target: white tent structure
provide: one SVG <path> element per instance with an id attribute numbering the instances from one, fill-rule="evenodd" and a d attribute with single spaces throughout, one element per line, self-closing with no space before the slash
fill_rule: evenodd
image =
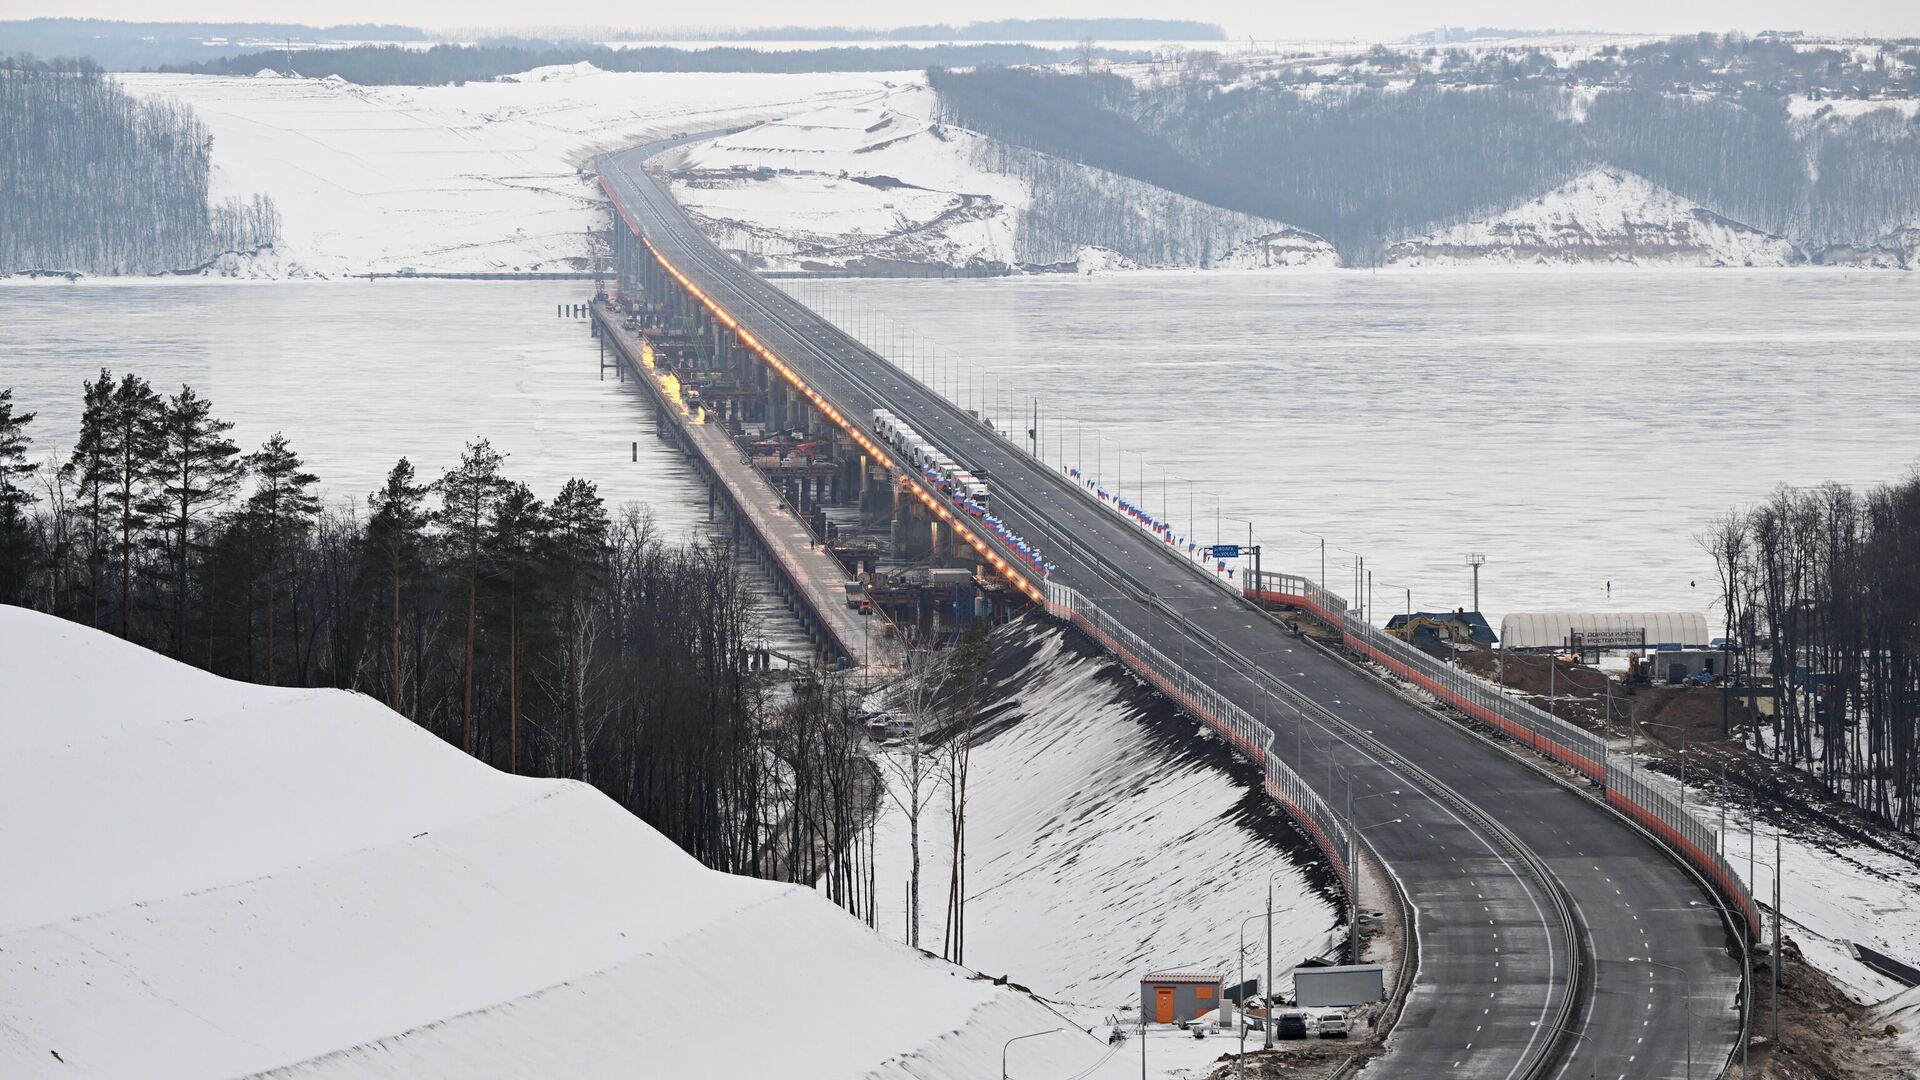
<path id="1" fill-rule="evenodd" d="M 1500 637 L 1503 647 L 1513 649 L 1562 648 L 1577 634 L 1588 647 L 1619 648 L 1662 645 L 1705 646 L 1710 638 L 1705 614 L 1697 612 L 1612 612 L 1544 611 L 1511 613 L 1502 618 Z"/>

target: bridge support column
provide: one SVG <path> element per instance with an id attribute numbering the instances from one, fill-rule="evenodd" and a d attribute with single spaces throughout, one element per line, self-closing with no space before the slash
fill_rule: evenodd
<path id="1" fill-rule="evenodd" d="M 927 534 L 919 512 L 919 502 L 903 490 L 897 490 L 895 494 L 890 541 L 894 553 L 898 558 L 915 559 L 925 552 Z"/>

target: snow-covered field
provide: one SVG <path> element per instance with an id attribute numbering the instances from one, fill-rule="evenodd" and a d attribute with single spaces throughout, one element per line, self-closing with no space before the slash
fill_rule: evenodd
<path id="1" fill-rule="evenodd" d="M 1022 1075 L 1070 1076 L 1111 1060 L 1109 1048 L 1043 1003 L 880 937 L 809 890 L 712 873 L 593 789 L 570 782 L 513 778 L 473 761 L 371 700 L 351 693 L 244 686 L 195 671 L 94 630 L 0 606 L 0 674 L 9 696 L 0 718 L 0 865 L 0 1076 L 26 1077 L 395 1076 L 592 1076 L 969 1077 L 993 1075 L 1007 1038 L 1065 1028 L 1018 1045 Z"/>
<path id="2" fill-rule="evenodd" d="M 594 154 L 669 133 L 712 129 L 776 116 L 836 98 L 866 96 L 893 81 L 884 75 L 608 73 L 583 65 L 535 70 L 503 81 L 429 87 L 361 87 L 336 79 L 237 78 L 162 74 L 116 75 L 135 96 L 173 98 L 191 106 L 212 131 L 215 199 L 264 193 L 275 199 L 284 221 L 284 241 L 273 256 L 229 268 L 240 276 L 291 277 L 417 270 L 421 272 L 559 271 L 590 269 L 587 230 L 606 227 L 604 208 L 591 175 L 582 171 Z"/>
<path id="3" fill-rule="evenodd" d="M 1108 1011 L 1136 1002 L 1139 975 L 1165 967 L 1212 967 L 1236 979 L 1240 920 L 1265 910 L 1266 884 L 1273 877 L 1276 981 L 1284 990 L 1297 961 L 1327 952 L 1339 916 L 1297 863 L 1306 842 L 1292 835 L 1276 807 L 1191 746 L 1199 728 L 1154 699 L 1105 657 L 1093 657 L 1056 627 L 1028 621 L 999 632 L 1008 657 L 991 686 L 987 738 L 973 749 L 967 789 L 966 963 L 983 971 L 1006 975 L 1043 996 Z M 876 842 L 880 933 L 904 941 L 909 854 L 906 767 L 887 767 L 890 795 L 883 801 Z M 936 777 L 921 789 L 932 802 L 922 817 L 922 946 L 940 952 L 946 913 L 952 848 L 946 784 Z M 1248 928 L 1246 970 L 1251 978 L 1265 966 L 1264 932 L 1259 921 Z"/>

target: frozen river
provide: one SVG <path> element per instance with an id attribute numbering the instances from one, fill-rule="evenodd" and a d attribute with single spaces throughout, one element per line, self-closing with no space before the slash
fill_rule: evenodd
<path id="1" fill-rule="evenodd" d="M 1532 608 L 1708 609 L 1715 603 L 1714 568 L 1692 538 L 1718 512 L 1762 498 L 1777 484 L 1869 484 L 1898 479 L 1920 462 L 1920 275 L 1901 273 L 1696 271 L 1507 274 L 1143 274 L 960 280 L 843 280 L 790 283 L 870 341 L 923 368 L 963 387 L 1023 432 L 1038 397 L 1050 461 L 1076 464 L 1206 543 L 1222 541 L 1245 543 L 1250 519 L 1269 568 L 1319 574 L 1319 533 L 1327 538 L 1328 584 L 1351 597 L 1350 549 L 1365 555 L 1380 617 L 1413 607 L 1450 608 L 1472 602 L 1466 552 L 1485 553 L 1480 604 L 1491 615 Z"/>
<path id="2" fill-rule="evenodd" d="M 1900 478 L 1920 460 L 1920 276 L 1892 273 L 1705 273 L 1316 275 L 1158 274 L 936 281 L 823 281 L 792 286 L 909 362 L 961 373 L 1006 418 L 1040 400 L 1049 460 L 1064 458 L 1157 510 L 1205 543 L 1220 539 L 1245 542 L 1249 519 L 1272 567 L 1318 573 L 1319 533 L 1328 537 L 1329 583 L 1348 592 L 1345 547 L 1367 555 L 1377 611 L 1449 606 L 1470 602 L 1465 552 L 1485 552 L 1481 605 L 1492 614 L 1539 607 L 1709 608 L 1715 575 L 1692 538 L 1715 513 L 1763 497 L 1775 484 L 1874 483 Z M 509 471 L 549 498 L 570 475 L 593 479 L 610 503 L 644 502 L 674 539 L 704 532 L 704 493 L 679 456 L 652 439 L 651 405 L 635 387 L 600 381 L 585 324 L 555 317 L 555 304 L 580 299 L 585 283 L 193 284 L 0 288 L 0 381 L 37 420 L 35 453 L 65 455 L 77 425 L 81 382 L 102 367 L 140 373 L 164 391 L 191 381 L 250 449 L 277 429 L 294 441 L 334 499 L 361 499 L 403 453 L 429 478 L 451 466 L 467 439 L 484 436 L 509 453 Z"/>
<path id="3" fill-rule="evenodd" d="M 593 480 L 611 511 L 628 502 L 645 505 L 663 536 L 674 542 L 708 535 L 704 486 L 678 452 L 654 438 L 653 403 L 637 385 L 599 377 L 597 348 L 584 320 L 556 318 L 556 305 L 585 300 L 588 282 L 456 282 L 194 283 L 0 286 L 0 387 L 12 386 L 17 407 L 39 413 L 32 428 L 34 457 L 66 457 L 78 428 L 83 382 L 103 368 L 142 375 L 164 394 L 187 382 L 211 401 L 216 415 L 234 422 L 233 438 L 248 451 L 276 431 L 284 433 L 320 479 L 329 505 L 363 501 L 401 455 L 410 458 L 424 482 L 455 465 L 467 441 L 483 437 L 509 456 L 504 470 L 549 501 L 570 476 Z M 769 605 L 762 624 L 778 646 L 799 647 L 798 627 Z"/>
<path id="4" fill-rule="evenodd" d="M 632 500 L 649 505 L 668 534 L 679 539 L 705 520 L 704 490 L 675 452 L 653 438 L 652 403 L 637 386 L 599 379 L 597 348 L 584 320 L 556 319 L 556 304 L 583 301 L 590 283 L 582 282 L 424 282 L 120 285 L 0 288 L 0 386 L 12 385 L 18 406 L 40 413 L 33 427 L 36 456 L 67 452 L 77 431 L 83 382 L 103 368 L 143 376 L 164 394 L 189 383 L 235 426 L 231 436 L 248 451 L 276 431 L 284 433 L 321 479 L 330 502 L 364 499 L 401 455 L 409 458 L 425 480 L 455 465 L 466 441 L 484 437 L 509 456 L 505 471 L 550 500 L 570 476 L 593 480 L 611 508 Z"/>

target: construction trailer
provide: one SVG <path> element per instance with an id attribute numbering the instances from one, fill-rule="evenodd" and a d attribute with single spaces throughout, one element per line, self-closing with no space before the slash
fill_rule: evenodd
<path id="1" fill-rule="evenodd" d="M 1166 1024 L 1183 1024 L 1218 1010 L 1222 1000 L 1223 977 L 1220 972 L 1195 969 L 1177 969 L 1149 973 L 1141 979 L 1141 1013 L 1147 1022 Z"/>
<path id="2" fill-rule="evenodd" d="M 1293 970 L 1296 1005 L 1302 1008 L 1343 1007 L 1384 1000 L 1384 969 L 1381 964 L 1353 965 L 1302 966 Z"/>

